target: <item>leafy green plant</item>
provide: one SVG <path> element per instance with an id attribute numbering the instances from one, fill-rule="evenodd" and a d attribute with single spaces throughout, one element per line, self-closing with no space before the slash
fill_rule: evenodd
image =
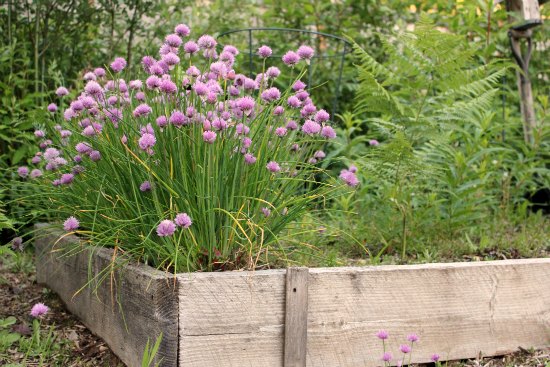
<path id="1" fill-rule="evenodd" d="M 6 351 L 9 347 L 20 339 L 20 334 L 11 332 L 10 333 L 9 328 L 17 322 L 16 317 L 10 316 L 4 319 L 0 319 L 0 352 Z"/>
<path id="2" fill-rule="evenodd" d="M 142 362 L 142 367 L 152 367 L 150 366 L 156 367 L 160 366 L 162 361 L 155 361 L 158 350 L 162 341 L 162 332 L 156 339 L 155 343 L 152 345 L 150 345 L 150 340 L 148 339 L 143 353 Z"/>
<path id="3" fill-rule="evenodd" d="M 388 58 L 383 62 L 378 61 L 357 44 L 353 48 L 358 61 L 359 83 L 356 116 L 363 116 L 369 127 L 368 136 L 377 138 L 382 143 L 367 146 L 365 136 L 350 140 L 356 127 L 349 121 L 361 121 L 355 117 L 345 116 L 344 132 L 339 137 L 348 137 L 339 149 L 348 152 L 347 160 L 356 164 L 362 177 L 362 186 L 354 199 L 343 207 L 344 211 L 370 212 L 370 220 L 362 226 L 369 228 L 367 236 L 382 244 L 372 253 L 377 258 L 398 240 L 402 259 L 406 257 L 408 241 L 420 244 L 426 239 L 451 238 L 459 231 L 474 227 L 479 230 L 490 225 L 492 216 L 502 202 L 502 178 L 506 176 L 501 161 L 513 151 L 512 147 L 499 141 L 503 126 L 496 124 L 497 116 L 493 109 L 493 102 L 498 92 L 497 85 L 507 66 L 494 63 L 479 65 L 474 57 L 478 48 L 468 46 L 462 37 L 437 30 L 428 18 L 423 18 L 416 26 L 414 32 L 399 32 L 393 35 L 378 34 Z"/>

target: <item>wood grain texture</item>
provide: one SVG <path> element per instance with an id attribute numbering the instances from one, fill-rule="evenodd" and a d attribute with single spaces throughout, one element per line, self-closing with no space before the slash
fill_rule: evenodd
<path id="1" fill-rule="evenodd" d="M 520 347 L 550 347 L 550 259 L 530 259 L 505 261 L 354 268 L 310 269 L 309 291 L 308 347 L 307 366 L 334 366 L 359 367 L 380 365 L 381 343 L 374 335 L 380 328 L 390 332 L 390 349 L 397 357 L 399 345 L 406 342 L 407 334 L 416 332 L 422 340 L 414 347 L 413 362 L 428 362 L 433 353 L 441 354 L 443 360 L 450 360 L 475 357 L 480 353 L 484 355 L 500 355 L 516 350 Z"/>
<path id="2" fill-rule="evenodd" d="M 476 357 L 480 354 L 497 355 L 513 351 L 520 347 L 550 347 L 550 262 L 550 258 L 486 262 L 349 268 L 309 269 L 308 296 L 307 367 L 360 367 L 380 365 L 381 343 L 374 335 L 379 329 L 390 331 L 389 348 L 397 357 L 399 345 L 406 342 L 408 333 L 418 333 L 422 339 L 414 347 L 413 362 L 428 362 L 432 353 L 439 353 L 444 360 Z M 237 272 L 178 276 L 180 295 L 180 367 L 235 366 L 284 367 L 284 339 L 285 273 L 281 271 Z"/>
<path id="3" fill-rule="evenodd" d="M 307 341 L 308 313 L 308 268 L 302 268 L 292 267 L 287 269 L 286 280 L 286 296 L 285 319 L 284 367 L 306 367 Z"/>
<path id="4" fill-rule="evenodd" d="M 180 367 L 223 367 L 227 366 L 244 367 L 283 367 L 285 288 L 285 270 L 268 270 L 253 272 L 198 273 L 178 275 L 180 304 Z"/>
<path id="5" fill-rule="evenodd" d="M 59 295 L 70 311 L 74 314 L 95 334 L 104 339 L 116 355 L 128 366 L 141 366 L 141 359 L 148 338 L 153 342 L 162 331 L 163 336 L 157 360 L 162 359 L 162 366 L 177 367 L 178 309 L 176 284 L 172 276 L 143 265 L 124 264 L 124 271 L 112 265 L 113 251 L 106 249 L 94 249 L 82 245 L 76 236 L 68 236 L 58 241 L 62 232 L 50 229 L 44 225 L 37 225 L 38 237 L 35 241 L 37 256 L 37 281 L 45 284 Z M 121 265 L 123 261 L 119 260 L 116 264 Z"/>

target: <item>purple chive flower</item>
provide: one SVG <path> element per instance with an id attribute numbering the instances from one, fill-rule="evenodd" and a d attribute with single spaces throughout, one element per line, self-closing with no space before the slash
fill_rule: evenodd
<path id="1" fill-rule="evenodd" d="M 411 342 L 411 343 L 418 342 L 419 340 L 419 338 L 417 334 L 413 333 L 407 336 L 407 340 Z M 350 166 L 350 170 L 351 172 L 351 168 Z"/>
<path id="2" fill-rule="evenodd" d="M 141 80 L 137 79 L 138 80 L 134 80 L 130 81 L 129 86 L 131 89 L 138 90 L 142 88 L 143 84 L 143 82 Z"/>
<path id="3" fill-rule="evenodd" d="M 228 122 L 222 119 L 217 118 L 213 120 L 211 125 L 217 130 L 224 130 L 228 128 Z"/>
<path id="4" fill-rule="evenodd" d="M 306 86 L 306 84 L 299 80 L 297 81 L 296 81 L 292 87 L 292 88 L 294 91 L 298 91 L 303 90 Z"/>
<path id="5" fill-rule="evenodd" d="M 176 110 L 171 115 L 169 119 L 169 122 L 175 126 L 179 127 L 185 124 L 186 124 L 187 119 L 185 115 L 181 112 Z"/>
<path id="6" fill-rule="evenodd" d="M 353 172 L 351 173 L 356 173 L 358 170 L 356 166 L 354 165 L 350 165 L 348 169 L 348 171 Z"/>
<path id="7" fill-rule="evenodd" d="M 265 102 L 275 101 L 279 99 L 281 94 L 280 95 L 280 91 L 275 87 L 272 87 L 262 92 L 261 97 Z"/>
<path id="8" fill-rule="evenodd" d="M 286 128 L 293 131 L 298 129 L 298 125 L 296 121 L 292 120 L 289 120 L 287 123 Z"/>
<path id="9" fill-rule="evenodd" d="M 262 213 L 266 218 L 270 216 L 271 214 L 271 213 L 270 209 L 266 207 L 262 207 L 261 209 Z"/>
<path id="10" fill-rule="evenodd" d="M 308 46 L 303 45 L 298 48 L 297 53 L 300 58 L 303 59 L 309 60 L 310 59 L 314 56 L 314 49 Z"/>
<path id="11" fill-rule="evenodd" d="M 22 252 L 24 250 L 23 239 L 20 237 L 14 237 L 12 241 L 11 247 L 14 251 L 18 251 Z"/>
<path id="12" fill-rule="evenodd" d="M 57 96 L 62 97 L 68 95 L 69 92 L 68 92 L 67 88 L 63 87 L 59 87 L 58 89 L 57 87 L 56 94 Z"/>
<path id="13" fill-rule="evenodd" d="M 159 223 L 159 224 L 157 228 L 157 235 L 161 237 L 169 236 L 173 235 L 176 229 L 176 225 L 173 221 L 169 220 L 164 220 Z"/>
<path id="14" fill-rule="evenodd" d="M 239 53 L 238 49 L 235 46 L 231 45 L 226 45 L 225 47 L 224 45 L 223 51 L 226 52 L 230 53 L 234 56 L 237 56 Z"/>
<path id="15" fill-rule="evenodd" d="M 113 71 L 117 73 L 120 72 L 126 67 L 127 63 L 125 59 L 121 57 L 117 57 L 111 64 L 110 66 Z"/>
<path id="16" fill-rule="evenodd" d="M 141 104 L 137 106 L 133 112 L 133 116 L 136 117 L 145 116 L 149 115 L 152 111 L 152 109 L 149 105 L 145 104 Z"/>
<path id="17" fill-rule="evenodd" d="M 70 121 L 71 119 L 77 115 L 75 111 L 70 108 L 67 108 L 64 112 L 63 114 L 64 118 L 66 121 Z"/>
<path id="18" fill-rule="evenodd" d="M 186 229 L 190 227 L 192 223 L 192 221 L 190 217 L 187 213 L 180 213 L 176 215 L 175 220 L 174 220 L 176 225 Z"/>
<path id="19" fill-rule="evenodd" d="M 148 181 L 144 181 L 140 186 L 140 191 L 145 192 L 151 191 L 152 187 L 151 183 Z"/>
<path id="20" fill-rule="evenodd" d="M 162 61 L 164 61 L 167 65 L 172 66 L 176 65 L 176 64 L 180 63 L 180 59 L 175 53 L 171 52 L 170 52 L 163 56 Z"/>
<path id="21" fill-rule="evenodd" d="M 433 354 L 431 357 L 431 361 L 435 363 L 439 361 L 440 357 L 438 354 Z"/>
<path id="22" fill-rule="evenodd" d="M 392 359 L 392 354 L 390 352 L 386 352 L 382 355 L 381 360 L 385 362 L 390 362 Z"/>
<path id="23" fill-rule="evenodd" d="M 321 109 L 316 114 L 314 118 L 316 122 L 320 123 L 325 122 L 329 120 L 330 116 L 325 110 Z"/>
<path id="24" fill-rule="evenodd" d="M 138 142 L 139 147 L 143 150 L 149 151 L 156 143 L 156 139 L 155 136 L 149 133 L 144 133 L 141 137 Z"/>
<path id="25" fill-rule="evenodd" d="M 217 44 L 217 42 L 212 36 L 208 35 L 202 35 L 197 41 L 198 46 L 202 49 L 211 50 L 215 48 Z"/>
<path id="26" fill-rule="evenodd" d="M 35 137 L 42 138 L 45 136 L 45 132 L 41 130 L 36 130 L 34 133 Z"/>
<path id="27" fill-rule="evenodd" d="M 235 126 L 236 131 L 237 135 L 245 135 L 249 133 L 250 132 L 250 128 L 247 126 L 241 123 L 240 123 Z"/>
<path id="28" fill-rule="evenodd" d="M 182 43 L 182 39 L 176 34 L 169 34 L 171 35 L 167 35 L 165 39 L 165 43 L 170 46 L 175 48 L 179 47 Z"/>
<path id="29" fill-rule="evenodd" d="M 256 158 L 253 154 L 249 153 L 246 153 L 244 156 L 245 163 L 249 165 L 251 165 L 255 163 L 256 162 Z"/>
<path id="30" fill-rule="evenodd" d="M 247 115 L 249 115 L 252 110 L 254 109 L 255 103 L 254 99 L 253 98 L 249 96 L 245 96 L 245 97 L 238 98 L 236 101 L 236 106 Z"/>
<path id="31" fill-rule="evenodd" d="M 37 164 L 41 162 L 41 157 L 37 155 L 35 156 L 31 159 L 31 161 L 33 164 Z"/>
<path id="32" fill-rule="evenodd" d="M 168 122 L 166 116 L 162 115 L 163 116 L 159 116 L 156 120 L 157 126 L 159 126 L 161 128 L 166 126 Z"/>
<path id="33" fill-rule="evenodd" d="M 216 140 L 216 136 L 217 136 L 215 132 L 210 130 L 208 130 L 203 132 L 203 140 L 207 143 L 212 144 Z"/>
<path id="34" fill-rule="evenodd" d="M 56 104 L 54 103 L 52 103 L 47 106 L 47 110 L 52 113 L 56 112 L 58 108 Z"/>
<path id="35" fill-rule="evenodd" d="M 175 28 L 175 33 L 182 37 L 186 37 L 189 36 L 190 32 L 190 28 L 187 25 L 183 24 L 178 24 Z"/>
<path id="36" fill-rule="evenodd" d="M 98 77 L 102 77 L 106 75 L 105 69 L 101 68 L 95 68 L 94 70 L 94 74 Z"/>
<path id="37" fill-rule="evenodd" d="M 82 131 L 82 135 L 90 137 L 96 135 L 96 131 L 93 126 L 88 126 Z"/>
<path id="38" fill-rule="evenodd" d="M 370 139 L 372 140 L 369 140 L 369 145 L 372 146 L 378 146 L 379 144 L 380 143 L 376 140 L 374 139 Z"/>
<path id="39" fill-rule="evenodd" d="M 198 96 L 205 96 L 208 94 L 209 90 L 208 86 L 206 84 L 199 81 L 197 81 L 193 84 L 192 88 Z"/>
<path id="40" fill-rule="evenodd" d="M 310 120 L 306 120 L 302 127 L 302 132 L 303 132 L 308 135 L 313 135 L 319 133 L 321 130 L 321 125 L 314 121 Z"/>
<path id="41" fill-rule="evenodd" d="M 302 117 L 306 117 L 311 115 L 316 112 L 316 108 L 313 104 L 309 103 L 311 104 L 305 104 L 303 108 L 301 109 L 301 113 Z M 300 99 L 300 97 L 301 96 L 297 95 L 298 99 Z M 303 93 L 302 91 L 301 93 Z"/>
<path id="42" fill-rule="evenodd" d="M 326 155 L 323 150 L 319 150 L 314 153 L 314 158 L 318 159 L 322 159 L 326 157 Z"/>
<path id="43" fill-rule="evenodd" d="M 99 151 L 95 150 L 94 150 L 89 153 L 89 155 L 90 159 L 94 162 L 96 162 L 100 160 L 101 159 L 101 155 Z"/>
<path id="44" fill-rule="evenodd" d="M 75 147 L 76 151 L 81 154 L 87 154 L 92 150 L 91 146 L 84 142 L 79 142 L 81 143 L 77 143 Z M 47 157 L 46 159 L 48 159 Z"/>
<path id="45" fill-rule="evenodd" d="M 265 45 L 262 45 L 258 50 L 258 55 L 263 58 L 266 58 L 272 55 L 272 49 L 269 47 Z"/>
<path id="46" fill-rule="evenodd" d="M 19 176 L 23 178 L 26 178 L 29 174 L 29 168 L 25 166 L 20 166 L 17 171 Z"/>
<path id="47" fill-rule="evenodd" d="M 321 130 L 321 136 L 326 137 L 324 138 L 332 139 L 336 138 L 336 133 L 334 129 L 330 126 L 323 126 Z"/>
<path id="48" fill-rule="evenodd" d="M 290 107 L 294 108 L 297 108 L 301 106 L 301 101 L 295 96 L 291 96 L 287 99 L 287 103 Z"/>
<path id="49" fill-rule="evenodd" d="M 278 163 L 274 161 L 270 161 L 266 166 L 266 167 L 269 171 L 274 172 L 272 173 L 278 172 L 282 169 L 281 168 Z"/>
<path id="50" fill-rule="evenodd" d="M 381 330 L 377 332 L 376 335 L 379 339 L 384 340 L 388 339 L 389 335 L 389 333 L 385 330 Z"/>
<path id="51" fill-rule="evenodd" d="M 279 68 L 272 66 L 273 67 L 269 67 L 266 71 L 266 75 L 270 78 L 277 78 L 280 74 L 281 73 Z"/>
<path id="52" fill-rule="evenodd" d="M 86 93 L 92 96 L 97 96 L 95 97 L 102 95 L 103 91 L 103 89 L 100 85 L 100 84 L 95 81 L 91 80 L 86 85 L 84 89 Z"/>
<path id="53" fill-rule="evenodd" d="M 341 172 L 339 177 L 349 186 L 354 187 L 358 185 L 359 181 L 354 172 L 348 171 L 350 170 L 343 169 Z"/>
<path id="54" fill-rule="evenodd" d="M 38 303 L 34 305 L 31 310 L 30 315 L 35 318 L 40 318 L 49 312 L 49 307 L 42 303 Z"/>
<path id="55" fill-rule="evenodd" d="M 192 41 L 189 41 L 185 43 L 183 48 L 185 52 L 185 53 L 192 54 L 196 53 L 199 49 L 199 45 L 196 43 Z"/>
<path id="56" fill-rule="evenodd" d="M 287 133 L 287 129 L 284 127 L 279 127 L 275 129 L 275 134 L 280 137 L 284 137 Z"/>
<path id="57" fill-rule="evenodd" d="M 147 78 L 145 83 L 148 89 L 154 89 L 159 87 L 161 82 L 161 80 L 158 76 L 154 75 L 152 75 Z"/>
<path id="58" fill-rule="evenodd" d="M 73 216 L 72 216 L 68 218 L 67 218 L 63 225 L 64 230 L 68 232 L 74 231 L 74 230 L 78 229 L 80 224 L 78 220 Z"/>
<path id="59" fill-rule="evenodd" d="M 288 51 L 282 58 L 282 60 L 285 64 L 289 66 L 293 66 L 297 64 L 300 60 L 300 57 L 296 52 L 292 51 Z"/>
<path id="60" fill-rule="evenodd" d="M 61 184 L 68 184 L 72 183 L 74 179 L 74 175 L 70 173 L 66 173 L 61 176 L 60 181 Z"/>
<path id="61" fill-rule="evenodd" d="M 410 353 L 412 349 L 411 348 L 408 344 L 405 344 L 400 346 L 400 351 L 405 354 L 406 354 Z"/>
<path id="62" fill-rule="evenodd" d="M 277 106 L 273 111 L 273 113 L 275 116 L 279 116 L 283 114 L 284 112 L 284 108 L 282 106 Z"/>
<path id="63" fill-rule="evenodd" d="M 141 101 L 145 101 L 146 97 L 145 93 L 140 91 L 141 92 L 137 92 L 135 96 L 136 100 Z"/>

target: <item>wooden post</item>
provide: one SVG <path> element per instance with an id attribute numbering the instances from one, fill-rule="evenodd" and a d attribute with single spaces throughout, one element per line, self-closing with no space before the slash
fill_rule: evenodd
<path id="1" fill-rule="evenodd" d="M 286 297 L 285 320 L 284 364 L 284 367 L 306 367 L 307 341 L 308 294 L 308 277 L 309 273 L 308 268 L 302 268 L 292 267 L 287 269 L 286 280 Z"/>

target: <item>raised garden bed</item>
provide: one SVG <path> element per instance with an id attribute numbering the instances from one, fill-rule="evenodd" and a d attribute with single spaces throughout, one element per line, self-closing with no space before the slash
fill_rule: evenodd
<path id="1" fill-rule="evenodd" d="M 130 366 L 139 366 L 147 339 L 155 339 L 162 331 L 163 339 L 159 354 L 164 366 L 198 367 L 223 366 L 252 366 L 273 367 L 304 366 L 359 367 L 380 365 L 381 346 L 374 334 L 381 329 L 390 330 L 393 352 L 408 333 L 417 332 L 422 338 L 414 347 L 413 362 L 428 362 L 432 353 L 439 353 L 443 360 L 450 360 L 504 354 L 523 348 L 542 348 L 550 345 L 550 259 L 531 259 L 465 263 L 441 263 L 421 265 L 274 270 L 213 273 L 167 274 L 143 265 L 114 266 L 114 250 L 81 247 L 82 251 L 70 256 L 62 256 L 69 242 L 78 245 L 76 236 L 69 236 L 57 241 L 61 233 L 41 225 L 36 245 L 38 255 L 37 272 L 38 281 L 47 285 L 60 295 L 71 312 L 75 313 L 90 330 L 104 339 L 121 359 Z M 103 282 L 89 281 L 99 274 Z"/>

